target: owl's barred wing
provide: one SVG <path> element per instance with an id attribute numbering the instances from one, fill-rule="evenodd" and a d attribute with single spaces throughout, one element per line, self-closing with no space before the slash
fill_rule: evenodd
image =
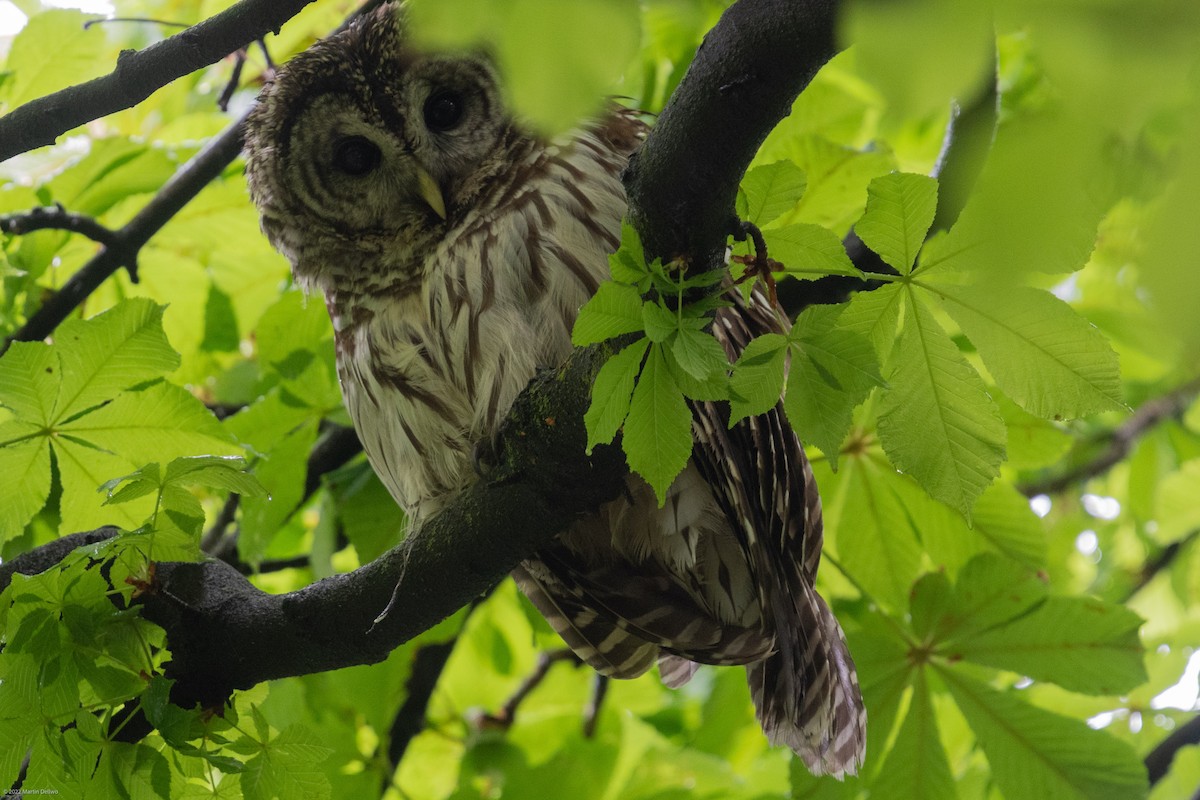
<path id="1" fill-rule="evenodd" d="M 620 629 L 671 654 L 699 663 L 722 666 L 749 664 L 767 657 L 774 648 L 774 639 L 761 629 L 741 627 L 717 620 L 698 606 L 696 599 L 665 573 L 653 574 L 644 563 L 636 567 L 619 561 L 605 566 L 583 563 L 577 553 L 559 543 L 539 551 L 538 558 L 558 579 L 560 587 L 578 599 L 579 603 Z"/>
<path id="2" fill-rule="evenodd" d="M 599 673 L 608 677 L 627 679 L 641 675 L 653 664 L 658 652 L 657 647 L 620 629 L 615 623 L 582 605 L 556 575 L 535 561 L 520 565 L 511 573 L 518 586 L 576 655 Z"/>
<path id="3" fill-rule="evenodd" d="M 866 716 L 853 664 L 839 624 L 813 586 L 823 539 L 823 522 L 818 491 L 801 444 L 785 419 L 781 403 L 766 413 L 728 426 L 728 407 L 709 402 L 692 402 L 693 428 L 697 444 L 692 457 L 748 552 L 763 608 L 770 610 L 777 648 L 771 657 L 748 667 L 748 676 L 760 723 L 772 743 L 787 745 L 799 754 L 813 773 L 839 775 L 856 771 L 864 756 Z M 712 330 L 732 359 L 740 353 L 755 334 L 782 330 L 766 299 L 757 291 L 748 304 L 732 291 L 735 306 L 719 310 Z"/>

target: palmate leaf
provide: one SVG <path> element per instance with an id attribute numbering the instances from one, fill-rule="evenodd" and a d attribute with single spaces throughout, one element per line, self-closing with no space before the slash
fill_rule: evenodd
<path id="1" fill-rule="evenodd" d="M 1041 569 L 1046 566 L 1047 550 L 1047 536 L 1041 521 L 1032 511 L 1027 498 L 1020 494 L 1011 484 L 1000 482 L 991 486 L 981 495 L 972 511 L 972 529 L 995 549 L 1031 569 Z"/>
<path id="2" fill-rule="evenodd" d="M 937 181 L 931 177 L 908 173 L 894 173 L 874 178 L 868 186 L 868 199 L 865 214 L 855 227 L 855 233 L 873 250 L 902 275 L 909 273 L 936 213 L 937 199 Z"/>
<path id="3" fill-rule="evenodd" d="M 934 642 L 951 643 L 960 638 L 976 634 L 1008 622 L 1029 611 L 1047 597 L 1047 587 L 1030 570 L 1011 560 L 994 554 L 984 554 L 974 558 L 964 566 L 953 589 L 944 574 L 936 573 L 924 576 L 911 590 L 913 629 Z"/>
<path id="4" fill-rule="evenodd" d="M 161 328 L 162 308 L 148 300 L 125 301 L 92 319 L 63 323 L 52 345 L 33 343 L 15 345 L 0 361 L 0 398 L 17 416 L 0 428 L 0 460 L 22 478 L 7 482 L 0 537 L 16 535 L 45 502 L 49 485 L 51 447 L 56 457 L 62 493 L 60 504 L 62 530 L 74 532 L 110 522 L 132 528 L 141 524 L 151 504 L 148 496 L 125 505 L 103 508 L 106 496 L 96 490 L 115 476 L 128 474 L 147 463 L 197 453 L 233 456 L 241 451 L 198 399 L 180 387 L 159 382 L 131 392 L 124 389 L 151 381 L 178 365 L 178 356 L 167 342 Z"/>
<path id="5" fill-rule="evenodd" d="M 782 394 L 785 377 L 785 364 L 788 348 L 787 338 L 780 334 L 768 333 L 757 337 L 750 342 L 738 358 L 730 382 L 732 396 L 730 426 L 747 417 L 764 413 L 778 403 Z"/>
<path id="6" fill-rule="evenodd" d="M 1003 457 L 1006 431 L 996 405 L 987 394 L 981 377 L 965 360 L 958 349 L 910 287 L 904 287 L 906 318 L 886 378 L 892 388 L 881 399 L 878 426 L 883 449 L 898 468 L 913 475 L 931 495 L 968 516 L 976 499 L 998 474 Z"/>
<path id="7" fill-rule="evenodd" d="M 1102 411 L 1123 409 L 1117 355 L 1099 331 L 1063 302 L 1044 290 L 1015 286 L 938 286 L 933 290 L 944 300 L 944 307 L 975 346 L 998 386 L 1030 413 L 1041 417 L 1070 419 Z"/>
<path id="8" fill-rule="evenodd" d="M 164 462 L 177 457 L 201 453 L 215 455 L 236 456 L 242 452 L 207 408 L 185 389 L 170 383 L 157 383 L 139 391 L 123 392 L 106 405 L 60 426 L 60 433 L 104 450 L 119 454 L 135 466 L 153 462 Z"/>
<path id="9" fill-rule="evenodd" d="M 670 355 L 676 365 L 695 380 L 704 381 L 724 374 L 729 368 L 728 359 L 720 343 L 708 332 L 685 326 L 677 329 L 669 341 Z"/>
<path id="10" fill-rule="evenodd" d="M 930 642 L 935 651 L 953 662 L 965 660 L 1015 672 L 1040 681 L 1052 682 L 1068 690 L 1092 694 L 1112 694 L 1128 691 L 1146 680 L 1142 647 L 1137 634 L 1143 620 L 1122 606 L 1084 597 L 1048 597 L 1046 585 L 1027 569 L 1009 559 L 990 553 L 974 557 L 961 571 L 954 589 L 941 573 L 924 576 L 913 589 L 911 611 L 914 630 Z"/>
<path id="11" fill-rule="evenodd" d="M 977 737 L 991 768 L 994 778 L 1005 798 L 1052 798 L 1066 800 L 1127 800 L 1145 796 L 1147 783 L 1145 767 L 1131 746 L 1101 731 L 1091 729 L 1084 722 L 1058 715 L 1026 703 L 1013 691 L 1002 692 L 970 677 L 963 670 L 952 667 L 938 667 L 937 671 Z"/>
<path id="12" fill-rule="evenodd" d="M 881 364 L 887 363 L 896 342 L 901 307 L 905 298 L 901 284 L 889 284 L 870 292 L 861 292 L 855 295 L 839 318 L 839 327 L 861 336 L 871 343 Z"/>
<path id="13" fill-rule="evenodd" d="M 291 725 L 274 738 L 263 735 L 254 748 L 259 752 L 247 761 L 240 777 L 240 783 L 246 800 L 273 800 L 277 798 L 310 798 L 317 800 L 330 797 L 331 789 L 327 778 L 316 766 L 334 751 L 323 745 L 301 725 Z M 260 734 L 266 734 L 264 720 L 258 728 Z M 256 714 L 256 721 L 262 718 Z"/>

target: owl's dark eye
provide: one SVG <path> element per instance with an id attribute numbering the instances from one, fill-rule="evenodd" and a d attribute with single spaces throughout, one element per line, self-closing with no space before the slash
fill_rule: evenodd
<path id="1" fill-rule="evenodd" d="M 349 176 L 358 177 L 368 174 L 377 168 L 381 160 L 382 155 L 379 147 L 364 136 L 349 136 L 340 140 L 335 144 L 332 162 L 335 169 Z"/>
<path id="2" fill-rule="evenodd" d="M 426 101 L 423 110 L 424 121 L 428 129 L 434 132 L 443 132 L 452 129 L 461 121 L 464 107 L 463 98 L 459 93 L 448 90 L 433 93 Z"/>

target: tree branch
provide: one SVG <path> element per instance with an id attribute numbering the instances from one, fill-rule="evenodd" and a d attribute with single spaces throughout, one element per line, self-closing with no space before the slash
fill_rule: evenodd
<path id="1" fill-rule="evenodd" d="M 796 97 L 835 52 L 835 0 L 742 0 L 729 8 L 701 45 L 678 90 L 671 97 L 656 122 L 651 138 L 631 159 L 624 178 L 630 205 L 629 216 L 640 234 L 647 256 L 668 260 L 682 256 L 703 269 L 723 268 L 727 237 L 739 228 L 734 205 L 739 182 L 766 136 L 788 114 Z"/>
<path id="2" fill-rule="evenodd" d="M 5 340 L 0 348 L 0 355 L 14 341 L 35 341 L 47 337 L 97 288 L 120 267 L 134 265 L 140 248 L 210 182 L 218 176 L 240 153 L 242 145 L 242 120 L 238 120 L 182 166 L 146 206 L 139 211 L 127 225 L 112 233 L 111 240 L 78 271 L 27 320 L 24 326 Z"/>
<path id="3" fill-rule="evenodd" d="M 178 78 L 214 63 L 278 29 L 313 0 L 242 0 L 226 10 L 181 32 L 139 51 L 123 51 L 110 74 L 29 102 L 0 118 L 0 161 L 40 146 L 52 144 L 58 136 L 92 120 L 133 106 L 149 97 L 153 92 Z"/>
<path id="4" fill-rule="evenodd" d="M 106 245 L 113 245 L 116 240 L 114 232 L 100 223 L 93 217 L 69 212 L 61 205 L 31 209 L 29 212 L 0 216 L 0 232 L 15 235 L 23 235 L 37 230 L 56 229 L 82 234 L 96 242 Z"/>
<path id="5" fill-rule="evenodd" d="M 1086 460 L 1043 478 L 1022 484 L 1017 489 L 1027 496 L 1058 493 L 1077 483 L 1101 475 L 1128 456 L 1139 439 L 1164 420 L 1178 417 L 1200 393 L 1200 378 L 1194 378 L 1168 393 L 1148 401 L 1141 405 L 1129 419 L 1107 435 L 1107 445 L 1099 452 Z"/>
<path id="6" fill-rule="evenodd" d="M 1149 784 L 1151 788 L 1167 775 L 1177 752 L 1185 746 L 1200 744 L 1200 716 L 1197 716 L 1175 730 L 1158 745 L 1145 757 L 1144 762 L 1148 772 Z"/>

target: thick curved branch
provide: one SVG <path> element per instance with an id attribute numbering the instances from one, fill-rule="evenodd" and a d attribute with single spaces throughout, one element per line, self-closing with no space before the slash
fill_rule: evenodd
<path id="1" fill-rule="evenodd" d="M 173 657 L 167 671 L 176 681 L 176 702 L 218 704 L 232 691 L 272 679 L 379 661 L 398 645 L 429 628 L 491 587 L 578 517 L 619 496 L 627 468 L 617 447 L 599 448 L 586 457 L 583 419 L 593 379 L 612 344 L 577 351 L 561 369 L 540 377 L 520 396 L 500 437 L 498 466 L 400 546 L 351 574 L 333 576 L 289 595 L 268 595 L 253 587 L 236 569 L 222 562 L 158 565 L 159 590 L 142 598 L 145 617 L 165 628 Z M 627 174 L 633 217 L 644 242 L 660 253 L 684 254 L 693 264 L 720 266 L 739 181 L 760 143 L 791 106 L 795 97 L 833 52 L 833 0 L 739 0 L 708 35 L 697 59 Z M 44 568 L 56 560 L 34 552 L 0 569 Z M 390 602 L 392 612 L 377 619 Z"/>
<path id="2" fill-rule="evenodd" d="M 52 144 L 58 136 L 94 119 L 134 106 L 171 81 L 214 63 L 276 30 L 313 0 L 242 0 L 226 10 L 143 50 L 122 52 L 113 71 L 108 75 L 64 89 L 21 106 L 0 119 L 0 161 L 41 146 Z"/>
<path id="3" fill-rule="evenodd" d="M 624 177 L 630 204 L 630 216 L 641 237 L 647 255 L 670 259 L 681 256 L 705 269 L 722 268 L 726 240 L 739 227 L 734 209 L 738 184 L 767 134 L 788 114 L 796 97 L 835 52 L 835 0 L 741 0 L 729 8 L 701 45 L 678 90 L 671 97 L 656 122 L 651 139 L 632 159 Z"/>
<path id="4" fill-rule="evenodd" d="M 538 378 L 519 399 L 499 437 L 498 466 L 398 547 L 355 572 L 334 576 L 290 594 L 268 595 L 253 587 L 236 569 L 220 561 L 191 564 L 158 564 L 159 591 L 144 598 L 143 616 L 167 629 L 172 658 L 167 674 L 178 680 L 176 702 L 218 704 L 232 689 L 247 688 L 266 680 L 379 661 L 404 642 L 423 632 L 499 582 L 516 566 L 578 517 L 619 496 L 626 467 L 618 447 L 597 448 L 590 457 L 583 454 L 586 437 L 582 421 L 592 380 L 611 347 L 598 347 L 577 352 L 561 369 Z M 390 602 L 392 611 L 379 618 Z"/>

